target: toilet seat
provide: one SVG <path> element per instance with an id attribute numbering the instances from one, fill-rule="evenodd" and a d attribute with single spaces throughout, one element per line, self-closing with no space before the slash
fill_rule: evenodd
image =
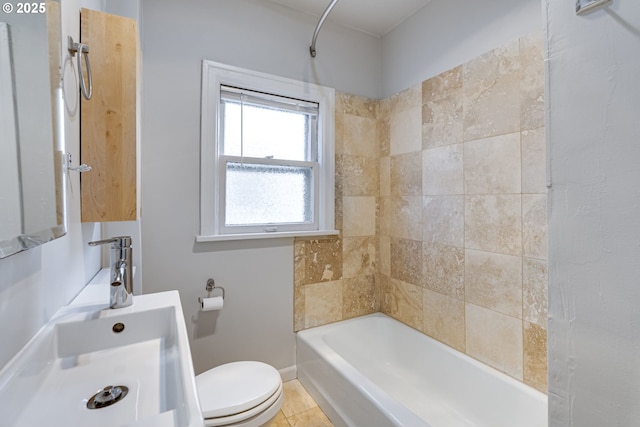
<path id="1" fill-rule="evenodd" d="M 233 425 L 245 421 L 249 422 L 249 418 L 265 418 L 265 422 L 275 415 L 281 406 L 283 396 L 282 389 L 282 381 L 277 370 L 271 366 L 261 362 L 247 361 L 240 361 L 222 365 L 205 372 L 196 377 L 196 383 L 203 416 L 207 426 Z M 260 416 L 264 411 L 269 411 L 264 416 Z"/>

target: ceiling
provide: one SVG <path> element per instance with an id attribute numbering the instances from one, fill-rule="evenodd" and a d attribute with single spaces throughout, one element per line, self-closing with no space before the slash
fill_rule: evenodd
<path id="1" fill-rule="evenodd" d="M 377 36 L 381 36 L 387 33 L 400 24 L 406 19 L 432 0 L 339 0 L 327 18 L 330 21 Z M 330 0 L 267 0 L 281 5 L 320 17 L 330 3 Z"/>

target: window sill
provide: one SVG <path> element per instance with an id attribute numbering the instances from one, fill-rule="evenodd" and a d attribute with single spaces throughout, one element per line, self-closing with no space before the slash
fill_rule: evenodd
<path id="1" fill-rule="evenodd" d="M 275 238 L 298 237 L 328 236 L 333 235 L 337 235 L 341 232 L 338 230 L 318 230 L 314 231 L 298 231 L 280 232 L 258 233 L 231 234 L 209 235 L 196 235 L 196 242 L 200 243 L 207 242 L 227 241 L 250 240 Z"/>

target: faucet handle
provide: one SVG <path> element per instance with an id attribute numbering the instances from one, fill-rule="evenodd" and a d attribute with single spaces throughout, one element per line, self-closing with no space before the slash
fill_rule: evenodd
<path id="1" fill-rule="evenodd" d="M 113 243 L 116 243 L 119 248 L 127 247 L 131 246 L 132 239 L 131 236 L 120 236 L 102 240 L 88 242 L 89 246 L 94 246 Z"/>

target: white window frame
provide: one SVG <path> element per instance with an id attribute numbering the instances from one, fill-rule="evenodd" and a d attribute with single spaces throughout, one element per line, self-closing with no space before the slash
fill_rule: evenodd
<path id="1" fill-rule="evenodd" d="M 331 88 L 223 64 L 203 59 L 202 68 L 201 132 L 200 233 L 196 238 L 196 242 L 255 239 L 297 236 L 317 236 L 338 234 L 334 224 L 334 190 L 335 160 L 334 125 L 335 91 Z M 220 151 L 220 99 L 222 86 L 230 86 L 318 103 L 318 167 L 314 168 L 314 214 L 318 220 L 313 227 L 288 225 L 258 232 L 251 228 L 235 227 L 224 227 L 225 162 L 236 158 L 223 155 Z M 260 159 L 263 164 L 266 159 Z"/>

